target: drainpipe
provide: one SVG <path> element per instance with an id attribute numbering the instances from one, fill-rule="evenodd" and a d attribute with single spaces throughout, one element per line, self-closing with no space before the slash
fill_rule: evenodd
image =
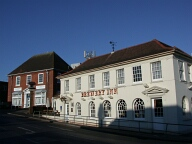
<path id="1" fill-rule="evenodd" d="M 48 90 L 49 78 L 49 73 L 47 69 L 46 71 L 46 97 L 47 95 L 46 99 L 46 101 L 48 97 L 49 99 L 48 94 Z"/>

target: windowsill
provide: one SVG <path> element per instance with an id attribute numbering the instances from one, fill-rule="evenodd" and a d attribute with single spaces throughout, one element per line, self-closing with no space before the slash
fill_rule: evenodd
<path id="1" fill-rule="evenodd" d="M 187 81 L 185 80 L 180 80 L 181 83 L 186 83 L 187 85 Z"/>
<path id="2" fill-rule="evenodd" d="M 156 80 L 152 80 L 151 84 L 152 83 L 154 83 L 163 82 L 163 80 L 162 79 L 158 79 Z"/>
<path id="3" fill-rule="evenodd" d="M 81 91 L 82 90 L 77 90 L 76 93 L 80 93 Z"/>
<path id="4" fill-rule="evenodd" d="M 117 87 L 125 87 L 125 84 L 118 84 Z"/>
<path id="5" fill-rule="evenodd" d="M 133 82 L 132 86 L 141 85 L 143 84 L 142 80 L 141 82 Z"/>
<path id="6" fill-rule="evenodd" d="M 134 118 L 134 120 L 141 121 L 145 121 L 145 118 Z"/>

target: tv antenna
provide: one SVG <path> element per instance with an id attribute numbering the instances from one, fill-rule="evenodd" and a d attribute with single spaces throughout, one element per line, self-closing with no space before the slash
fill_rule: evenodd
<path id="1" fill-rule="evenodd" d="M 114 47 L 116 44 L 116 42 L 110 41 L 109 43 L 111 44 L 113 52 L 114 52 Z"/>

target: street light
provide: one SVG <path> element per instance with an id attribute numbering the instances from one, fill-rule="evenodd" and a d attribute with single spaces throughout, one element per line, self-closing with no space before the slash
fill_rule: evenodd
<path id="1" fill-rule="evenodd" d="M 33 110 L 34 100 L 34 96 L 35 86 L 35 82 L 29 82 L 28 84 L 28 88 L 30 92 L 30 101 L 29 114 L 33 114 Z"/>

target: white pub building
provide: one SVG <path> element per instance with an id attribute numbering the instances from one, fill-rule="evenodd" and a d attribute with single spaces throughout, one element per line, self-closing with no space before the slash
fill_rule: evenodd
<path id="1" fill-rule="evenodd" d="M 192 57 L 178 48 L 167 45 L 157 40 L 153 40 L 148 42 L 102 55 L 88 59 L 83 63 L 74 69 L 57 77 L 57 78 L 61 80 L 61 88 L 60 99 L 55 99 L 56 107 L 54 107 L 70 121 L 70 116 L 83 119 L 86 118 L 86 122 L 92 122 L 96 121 L 106 126 L 114 126 L 119 125 L 128 128 L 140 128 L 144 130 L 163 130 L 174 132 L 184 132 L 192 130 L 192 127 L 186 125 L 192 125 Z"/>

